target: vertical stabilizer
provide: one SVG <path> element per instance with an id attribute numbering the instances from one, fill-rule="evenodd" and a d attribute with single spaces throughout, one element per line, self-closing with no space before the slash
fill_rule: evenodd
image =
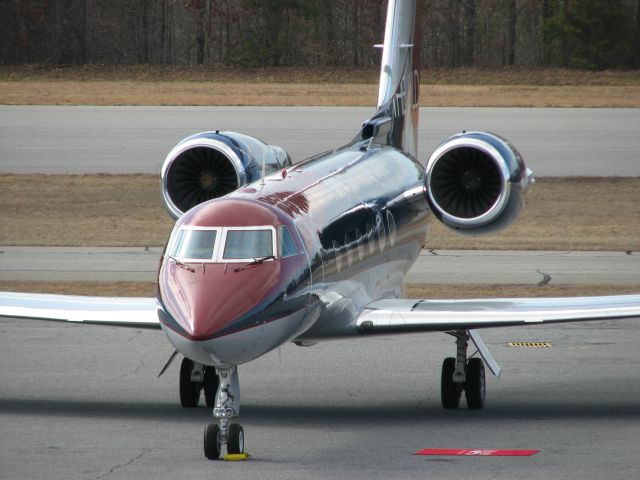
<path id="1" fill-rule="evenodd" d="M 393 146 L 417 158 L 419 109 L 420 30 L 420 12 L 415 0 L 389 0 L 382 56 L 377 110 L 374 116 L 364 125 L 358 140 L 369 139 L 376 144 Z"/>

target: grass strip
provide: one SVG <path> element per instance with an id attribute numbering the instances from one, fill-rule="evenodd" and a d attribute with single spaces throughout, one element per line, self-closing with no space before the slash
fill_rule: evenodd
<path id="1" fill-rule="evenodd" d="M 157 175 L 0 175 L 0 204 L 3 226 L 0 230 L 0 245 L 35 246 L 164 246 L 173 225 L 160 202 L 159 183 Z M 450 230 L 434 219 L 425 247 L 430 249 L 539 250 L 640 251 L 640 177 L 626 178 L 584 178 L 539 178 L 528 195 L 526 208 L 516 223 L 501 233 L 478 237 L 464 236 Z"/>

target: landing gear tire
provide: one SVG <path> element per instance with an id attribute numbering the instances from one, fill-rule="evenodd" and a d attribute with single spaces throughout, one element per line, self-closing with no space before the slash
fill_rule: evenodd
<path id="1" fill-rule="evenodd" d="M 467 368 L 465 390 L 466 401 L 469 409 L 484 409 L 486 392 L 485 373 L 483 361 L 479 358 L 471 358 L 468 363 Z"/>
<path id="2" fill-rule="evenodd" d="M 200 395 L 201 385 L 192 381 L 191 379 L 191 375 L 193 367 L 193 362 L 185 357 L 182 361 L 180 369 L 179 389 L 181 405 L 186 408 L 192 408 L 197 406 L 199 401 Z"/>
<path id="3" fill-rule="evenodd" d="M 204 435 L 204 453 L 206 457 L 211 460 L 219 459 L 221 453 L 220 430 L 219 425 L 215 424 L 210 424 L 205 428 Z"/>
<path id="4" fill-rule="evenodd" d="M 219 384 L 219 378 L 215 367 L 211 366 L 205 366 L 204 370 L 203 383 L 203 388 L 206 405 L 209 408 L 213 408 L 215 404 L 215 399 Z"/>
<path id="5" fill-rule="evenodd" d="M 229 454 L 240 454 L 244 453 L 244 432 L 242 426 L 238 424 L 231 424 L 228 431 L 227 446 L 227 450 Z"/>
<path id="6" fill-rule="evenodd" d="M 456 359 L 452 357 L 449 357 L 444 360 L 442 367 L 441 384 L 441 398 L 443 409 L 456 409 L 459 407 L 462 389 L 461 385 L 453 383 L 453 375 L 455 371 L 456 363 Z"/>

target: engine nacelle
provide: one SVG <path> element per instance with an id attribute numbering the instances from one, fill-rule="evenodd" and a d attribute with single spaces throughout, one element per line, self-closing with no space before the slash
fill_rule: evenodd
<path id="1" fill-rule="evenodd" d="M 424 178 L 427 198 L 433 212 L 446 225 L 461 233 L 478 234 L 494 232 L 508 226 L 516 219 L 522 208 L 524 194 L 529 185 L 534 182 L 531 170 L 527 169 L 522 158 L 516 149 L 504 139 L 492 133 L 480 132 L 464 132 L 451 137 L 439 145 L 428 160 Z"/>
<path id="2" fill-rule="evenodd" d="M 291 160 L 288 154 L 280 147 L 268 145 L 252 137 L 240 133 L 212 131 L 199 133 L 183 139 L 169 153 L 164 162 L 161 173 L 163 203 L 170 215 L 176 220 L 186 211 L 201 203 L 227 194 L 247 184 L 260 179 L 263 175 L 268 175 L 291 165 Z"/>

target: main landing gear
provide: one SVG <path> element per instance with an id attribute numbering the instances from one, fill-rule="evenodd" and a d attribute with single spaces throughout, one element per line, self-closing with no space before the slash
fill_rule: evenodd
<path id="1" fill-rule="evenodd" d="M 470 336 L 469 331 L 447 332 L 456 337 L 457 357 L 449 357 L 444 360 L 442 368 L 441 385 L 441 397 L 443 409 L 455 409 L 459 408 L 462 391 L 464 391 L 468 407 L 472 409 L 482 409 L 485 404 L 486 387 L 484 363 L 482 359 L 477 357 L 467 360 L 467 349 Z"/>
<path id="2" fill-rule="evenodd" d="M 208 425 L 204 432 L 204 452 L 206 457 L 213 460 L 219 458 L 224 444 L 226 444 L 228 454 L 244 454 L 244 432 L 242 426 L 231 421 L 239 416 L 240 396 L 238 375 L 236 366 L 218 370 L 220 382 L 215 398 L 213 409 L 213 416 L 216 422 Z"/>
<path id="3" fill-rule="evenodd" d="M 218 389 L 219 379 L 215 367 L 209 366 L 194 362 L 187 358 L 183 358 L 180 369 L 180 377 L 179 388 L 181 405 L 186 408 L 197 407 L 200 397 L 200 392 L 204 391 L 205 400 L 207 407 L 211 408 L 214 406 L 216 393 Z"/>

